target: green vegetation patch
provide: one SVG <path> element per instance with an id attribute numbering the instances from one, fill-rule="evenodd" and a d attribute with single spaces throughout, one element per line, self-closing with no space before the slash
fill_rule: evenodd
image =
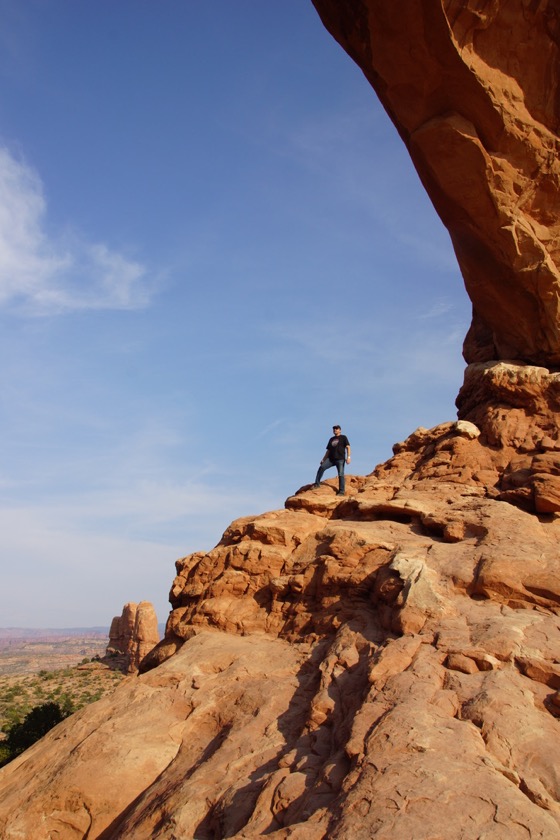
<path id="1" fill-rule="evenodd" d="M 112 670 L 99 663 L 92 662 L 89 667 L 85 663 L 75 668 L 66 667 L 57 671 L 42 670 L 38 673 L 0 676 L 0 728 L 1 732 L 0 737 L 5 739 L 8 730 L 16 724 L 21 724 L 29 713 L 36 707 L 55 702 L 64 712 L 74 712 L 113 691 L 124 676 L 120 671 Z"/>

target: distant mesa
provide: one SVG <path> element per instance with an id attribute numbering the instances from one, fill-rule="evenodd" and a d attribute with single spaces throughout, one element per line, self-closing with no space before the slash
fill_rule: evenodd
<path id="1" fill-rule="evenodd" d="M 131 602 L 124 605 L 121 615 L 113 618 L 109 633 L 109 642 L 106 652 L 106 658 L 119 660 L 120 669 L 128 673 L 136 673 L 141 662 L 160 640 L 156 613 L 152 603 L 143 600 L 138 604 Z"/>

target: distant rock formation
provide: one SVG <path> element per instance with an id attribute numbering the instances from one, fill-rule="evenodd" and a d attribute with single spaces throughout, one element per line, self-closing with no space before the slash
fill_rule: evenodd
<path id="1" fill-rule="evenodd" d="M 364 72 L 398 130 L 432 202 L 450 234 L 473 308 L 473 323 L 463 347 L 466 361 L 516 360 L 547 367 L 560 367 L 560 143 L 558 134 L 560 122 L 560 10 L 555 0 L 521 0 L 515 3 L 495 0 L 424 0 L 403 3 L 388 0 L 312 0 L 325 25 Z"/>
<path id="2" fill-rule="evenodd" d="M 147 601 L 142 601 L 138 604 L 130 602 L 124 605 L 121 616 L 114 617 L 111 624 L 109 635 L 109 642 L 106 652 L 106 657 L 121 657 L 122 670 L 129 673 L 137 672 L 141 662 L 159 641 L 159 634 L 156 615 L 153 605 Z"/>

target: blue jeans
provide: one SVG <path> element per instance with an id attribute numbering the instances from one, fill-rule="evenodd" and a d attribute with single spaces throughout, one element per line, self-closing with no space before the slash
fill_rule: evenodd
<path id="1" fill-rule="evenodd" d="M 344 473 L 345 459 L 337 460 L 333 462 L 327 457 L 321 463 L 316 476 L 315 483 L 319 484 L 325 470 L 335 466 L 337 470 L 339 483 L 339 492 L 344 493 L 345 491 L 345 478 Z"/>

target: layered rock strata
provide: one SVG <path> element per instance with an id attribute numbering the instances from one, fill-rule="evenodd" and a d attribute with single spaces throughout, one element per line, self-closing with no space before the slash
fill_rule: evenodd
<path id="1" fill-rule="evenodd" d="M 556 838 L 560 836 L 560 780 L 557 757 L 560 746 L 560 637 L 559 516 L 531 512 L 498 497 L 496 447 L 482 443 L 480 429 L 468 420 L 418 430 L 395 449 L 394 457 L 366 477 L 349 476 L 347 498 L 335 496 L 335 481 L 326 481 L 318 491 L 306 486 L 287 501 L 284 509 L 232 522 L 215 549 L 178 560 L 166 637 L 144 661 L 145 673 L 122 684 L 113 695 L 74 715 L 0 773 L 0 835 L 7 840 L 28 836 L 47 838 L 238 838 L 396 838 L 400 840 Z"/>
<path id="2" fill-rule="evenodd" d="M 109 634 L 109 643 L 106 650 L 106 657 L 118 658 L 124 671 L 130 673 L 137 672 L 141 661 L 154 647 L 160 640 L 156 613 L 152 604 L 147 601 L 142 601 L 138 604 L 131 602 L 124 605 L 121 615 L 113 618 Z"/>
<path id="3" fill-rule="evenodd" d="M 473 308 L 473 322 L 463 348 L 467 362 L 512 359 L 551 368 L 560 366 L 559 272 L 560 268 L 560 176 L 559 107 L 560 10 L 555 0 L 467 0 L 416 0 L 412 3 L 384 0 L 312 0 L 325 25 L 364 72 L 403 139 L 421 179 L 451 237 Z"/>

